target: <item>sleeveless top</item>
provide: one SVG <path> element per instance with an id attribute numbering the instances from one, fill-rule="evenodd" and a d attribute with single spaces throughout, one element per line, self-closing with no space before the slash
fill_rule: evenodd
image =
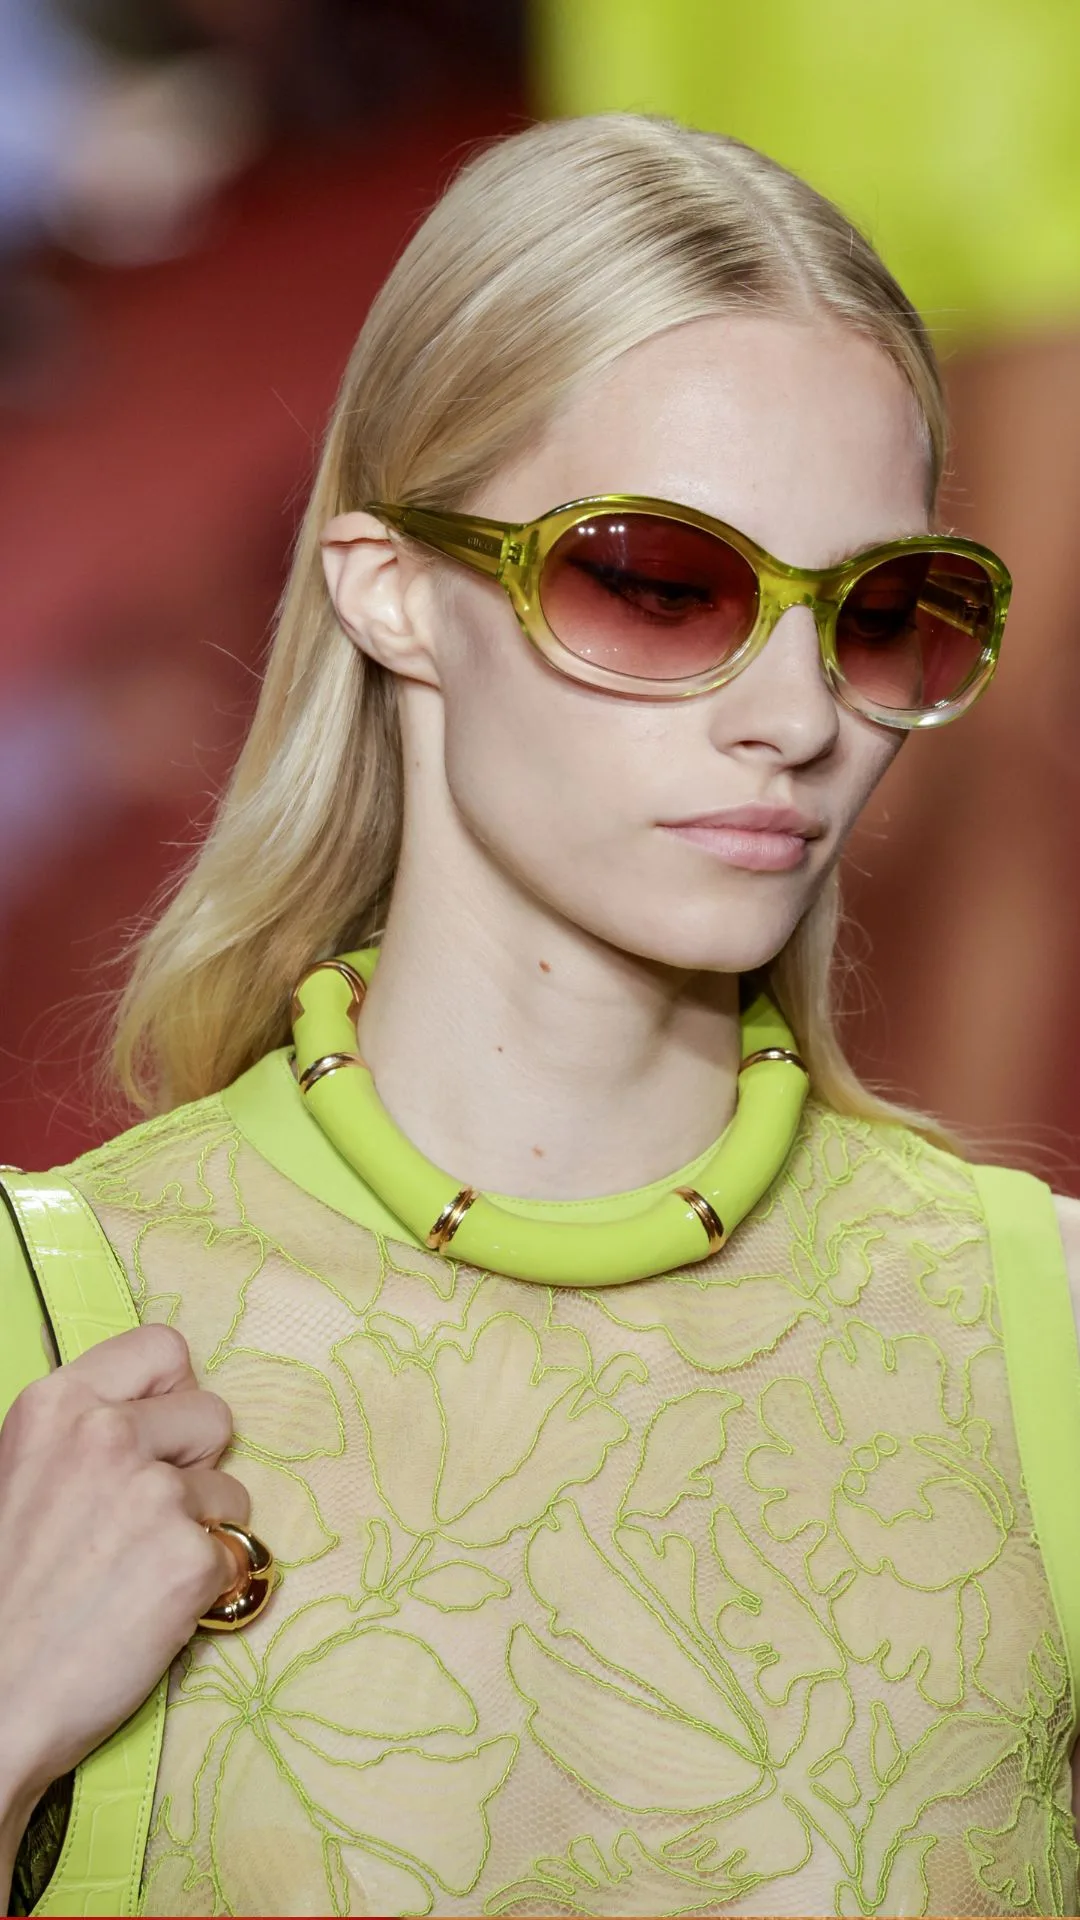
<path id="1" fill-rule="evenodd" d="M 1079 1908 L 1069 1762 L 1076 1708 L 1061 1628 L 1021 1473 L 987 1226 L 974 1171 L 901 1129 L 844 1119 L 811 1102 L 784 1172 L 722 1253 L 673 1275 L 590 1292 L 511 1281 L 420 1250 L 337 1156 L 305 1110 L 282 1051 L 218 1095 L 132 1130 L 68 1168 L 125 1266 L 141 1318 L 181 1328 L 200 1378 L 234 1409 L 233 1470 L 252 1491 L 252 1527 L 272 1545 L 284 1576 L 264 1616 L 236 1636 L 199 1635 L 174 1663 L 141 1903 L 145 1914 L 1072 1914 Z M 573 1210 L 573 1203 L 518 1205 L 537 1216 Z"/>

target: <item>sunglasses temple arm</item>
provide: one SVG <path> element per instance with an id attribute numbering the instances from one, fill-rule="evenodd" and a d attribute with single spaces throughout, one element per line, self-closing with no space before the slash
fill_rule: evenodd
<path id="1" fill-rule="evenodd" d="M 519 530 L 515 525 L 416 507 L 393 506 L 373 501 L 366 509 L 404 534 L 478 571 L 495 578 L 499 577 L 510 536 Z"/>
<path id="2" fill-rule="evenodd" d="M 928 586 L 919 596 L 918 605 L 957 630 L 967 633 L 971 637 L 978 637 L 977 621 L 963 596 L 945 589 L 937 591 Z"/>

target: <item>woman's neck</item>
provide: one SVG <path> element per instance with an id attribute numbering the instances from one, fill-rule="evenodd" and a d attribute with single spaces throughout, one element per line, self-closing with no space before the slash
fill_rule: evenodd
<path id="1" fill-rule="evenodd" d="M 717 1139 L 733 1113 L 740 1047 L 737 980 L 730 976 L 682 972 L 634 958 L 566 923 L 516 886 L 476 843 L 455 846 L 450 876 L 436 846 L 407 834 L 379 965 L 360 1018 L 360 1044 L 386 1108 L 419 1150 L 463 1183 L 524 1198 L 575 1199 L 636 1188 L 683 1166 Z"/>

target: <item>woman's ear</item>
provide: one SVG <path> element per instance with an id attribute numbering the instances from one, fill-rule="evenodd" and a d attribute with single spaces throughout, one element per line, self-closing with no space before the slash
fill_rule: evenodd
<path id="1" fill-rule="evenodd" d="M 366 511 L 343 512 L 328 523 L 321 535 L 324 572 L 339 625 L 358 648 L 392 672 L 436 686 L 439 681 L 430 641 L 431 584 L 426 571 L 396 542 L 381 521 Z"/>

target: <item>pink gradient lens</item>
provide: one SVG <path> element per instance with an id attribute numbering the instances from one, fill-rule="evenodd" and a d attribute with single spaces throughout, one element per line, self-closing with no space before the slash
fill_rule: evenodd
<path id="1" fill-rule="evenodd" d="M 545 561 L 539 590 L 545 620 L 564 648 L 583 661 L 624 676 L 653 681 L 689 679 L 722 665 L 743 645 L 753 631 L 758 609 L 758 582 L 750 562 L 718 536 L 686 524 L 644 512 L 614 511 L 595 515 L 575 525 L 558 540 Z"/>
<path id="2" fill-rule="evenodd" d="M 838 667 L 851 689 L 871 704 L 884 709 L 928 710 L 952 703 L 971 683 L 981 664 L 994 627 L 995 591 L 992 577 L 976 558 L 947 552 L 919 551 L 885 560 L 857 579 L 842 602 L 835 627 Z"/>

